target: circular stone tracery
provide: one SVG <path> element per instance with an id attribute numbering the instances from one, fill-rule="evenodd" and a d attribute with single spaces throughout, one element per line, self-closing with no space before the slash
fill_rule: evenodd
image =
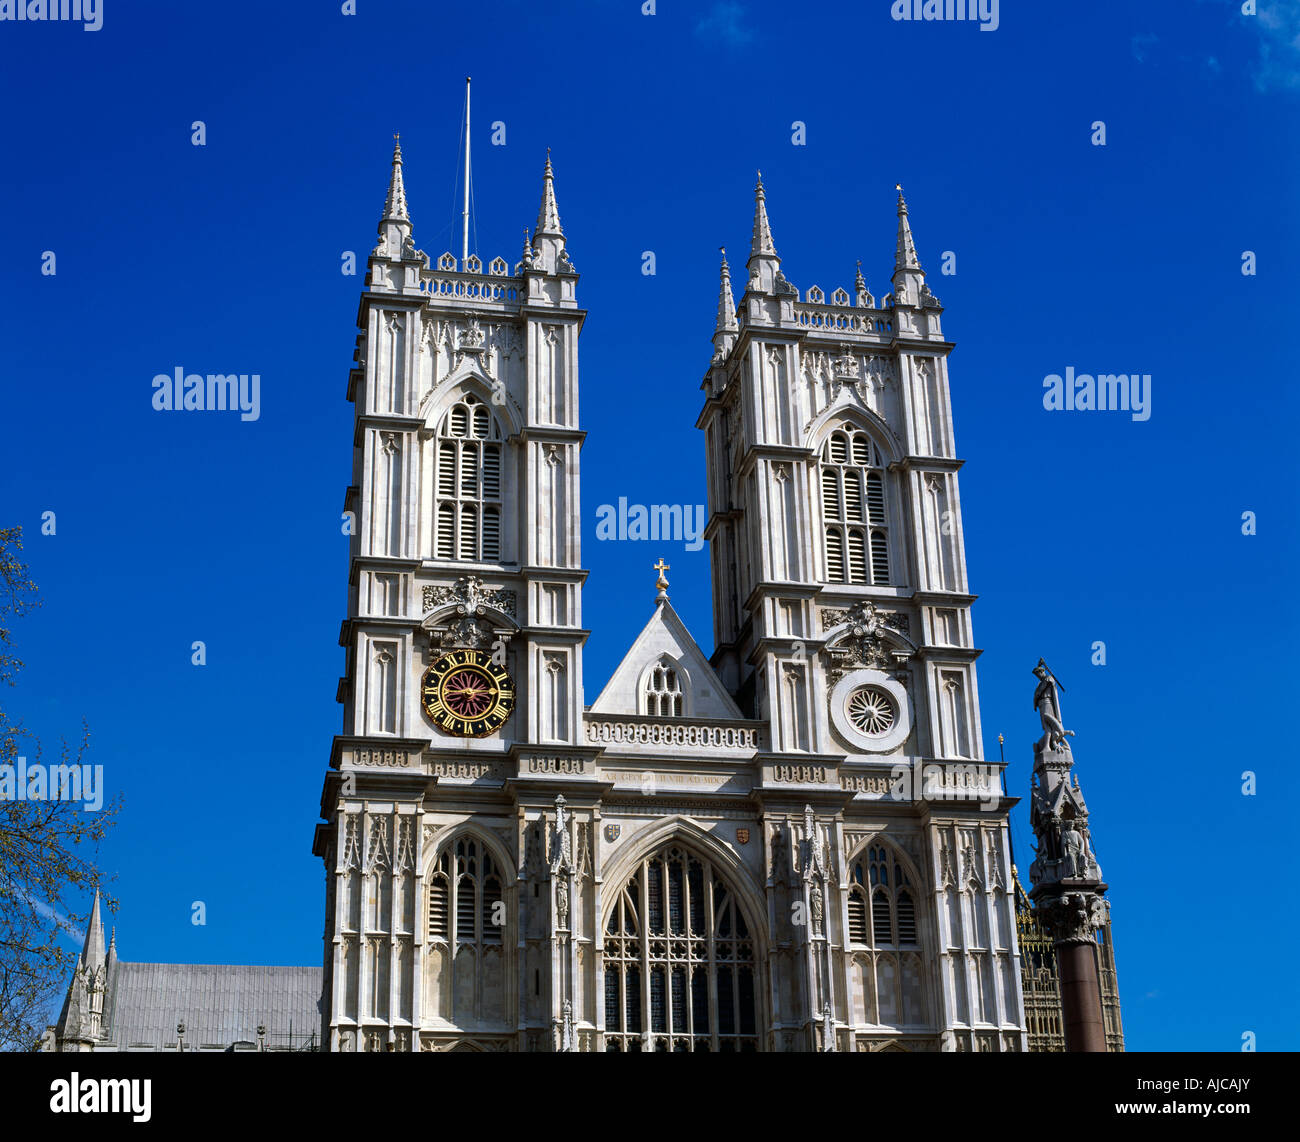
<path id="1" fill-rule="evenodd" d="M 892 729 L 896 720 L 895 706 L 890 696 L 883 690 L 870 686 L 857 688 L 850 696 L 847 703 L 847 716 L 858 732 L 871 737 L 882 736 Z"/>

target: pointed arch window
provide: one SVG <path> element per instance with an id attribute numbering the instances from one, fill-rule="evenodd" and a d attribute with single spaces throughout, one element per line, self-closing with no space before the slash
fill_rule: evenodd
<path id="1" fill-rule="evenodd" d="M 671 842 L 643 861 L 622 888 L 607 919 L 604 964 L 606 1050 L 618 1052 L 756 1051 L 758 1045 L 756 966 L 753 942 L 737 899 L 709 862 Z"/>
<path id="2" fill-rule="evenodd" d="M 905 868 L 886 844 L 871 844 L 851 864 L 848 906 L 850 943 L 862 993 L 860 1000 L 866 1022 L 886 1026 L 915 1026 L 925 1022 L 925 1011 L 915 890 Z"/>
<path id="3" fill-rule="evenodd" d="M 473 837 L 462 837 L 440 853 L 428 880 L 428 935 L 431 942 L 484 945 L 502 943 L 505 911 L 502 905 L 502 877 L 490 853 Z"/>
<path id="4" fill-rule="evenodd" d="M 674 660 L 665 656 L 647 674 L 645 686 L 645 711 L 649 716 L 670 717 L 682 717 L 685 709 L 680 669 Z"/>
<path id="5" fill-rule="evenodd" d="M 884 461 L 878 446 L 865 431 L 846 425 L 830 433 L 822 449 L 821 478 L 827 578 L 828 582 L 885 585 L 891 583 Z"/>
<path id="6" fill-rule="evenodd" d="M 438 559 L 496 563 L 501 560 L 502 479 L 502 447 L 499 423 L 488 407 L 470 394 L 447 411 L 438 429 L 435 445 L 435 554 Z"/>

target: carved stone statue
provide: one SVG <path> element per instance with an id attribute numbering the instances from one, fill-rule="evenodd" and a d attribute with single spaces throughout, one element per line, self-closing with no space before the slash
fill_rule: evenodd
<path id="1" fill-rule="evenodd" d="M 1076 828 L 1074 820 L 1068 820 L 1063 823 L 1062 832 L 1062 877 L 1076 879 L 1085 875 L 1086 861 L 1082 833 Z"/>
<path id="2" fill-rule="evenodd" d="M 556 896 L 558 925 L 558 929 L 567 929 L 568 925 L 569 905 L 569 889 L 567 877 L 562 874 L 557 881 Z"/>
<path id="3" fill-rule="evenodd" d="M 1060 685 L 1041 657 L 1033 672 L 1040 680 L 1034 694 L 1034 708 L 1039 714 L 1044 735 L 1035 746 L 1036 753 L 1049 750 L 1054 752 L 1068 746 L 1064 739 L 1076 735 L 1063 727 L 1059 699 Z"/>

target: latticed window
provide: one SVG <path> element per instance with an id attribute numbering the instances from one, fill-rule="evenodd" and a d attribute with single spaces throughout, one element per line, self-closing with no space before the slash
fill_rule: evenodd
<path id="1" fill-rule="evenodd" d="M 849 901 L 851 942 L 882 947 L 917 945 L 916 911 L 913 891 L 906 873 L 899 862 L 892 860 L 888 848 L 882 845 L 871 845 L 855 862 L 852 868 Z M 871 941 L 867 939 L 868 916 L 870 920 Z"/>
<path id="2" fill-rule="evenodd" d="M 670 659 L 663 659 L 650 671 L 646 681 L 646 713 L 652 716 L 682 716 L 684 711 L 684 698 L 682 690 L 680 673 L 675 663 Z"/>
<path id="3" fill-rule="evenodd" d="M 604 963 L 606 1043 L 608 1051 L 756 1051 L 758 1042 L 756 969 L 753 943 L 737 899 L 709 862 L 671 843 L 645 860 L 621 889 L 607 921 Z"/>
<path id="4" fill-rule="evenodd" d="M 915 892 L 907 873 L 887 845 L 873 843 L 851 865 L 848 907 L 850 945 L 864 950 L 853 953 L 860 991 L 857 998 L 864 1021 L 887 1026 L 917 1025 L 925 1021 Z"/>
<path id="5" fill-rule="evenodd" d="M 498 422 L 488 407 L 470 394 L 446 413 L 437 432 L 435 466 L 435 549 L 437 558 L 495 563 L 501 559 L 501 499 L 502 446 Z"/>
<path id="6" fill-rule="evenodd" d="M 502 902 L 502 879 L 489 853 L 474 838 L 462 837 L 440 853 L 428 882 L 428 929 L 430 942 L 442 941 L 451 942 L 454 934 L 455 943 L 502 944 L 505 912 Z"/>
<path id="7" fill-rule="evenodd" d="M 878 447 L 866 432 L 846 426 L 831 433 L 823 447 L 821 472 L 827 575 L 829 582 L 888 585 L 890 581 L 884 462 Z"/>

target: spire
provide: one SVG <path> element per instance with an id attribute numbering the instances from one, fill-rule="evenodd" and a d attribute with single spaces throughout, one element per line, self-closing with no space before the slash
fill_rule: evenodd
<path id="1" fill-rule="evenodd" d="M 792 287 L 787 287 L 780 272 L 780 259 L 775 249 L 766 210 L 764 189 L 760 170 L 755 189 L 755 203 L 750 255 L 746 265 L 748 276 L 748 287 L 760 293 L 772 294 L 787 289 L 792 293 Z"/>
<path id="2" fill-rule="evenodd" d="M 716 328 L 716 332 L 736 331 L 738 327 L 735 312 L 736 308 L 733 297 L 729 266 L 726 257 L 725 247 L 720 247 L 721 258 L 720 277 L 720 287 Z"/>
<path id="3" fill-rule="evenodd" d="M 755 192 L 755 208 L 751 244 L 751 257 L 763 256 L 778 257 L 774 246 L 765 204 L 765 193 L 761 177 L 761 171 L 759 171 Z"/>
<path id="4" fill-rule="evenodd" d="M 554 174 L 548 149 L 544 172 L 543 192 L 536 224 L 532 237 L 534 256 L 530 266 L 537 271 L 546 274 L 575 272 L 566 252 L 566 242 L 559 216 L 554 187 Z"/>
<path id="5" fill-rule="evenodd" d="M 402 169 L 402 157 L 399 134 L 394 134 L 395 143 L 392 161 L 392 170 L 383 221 L 409 221 Z"/>
<path id="6" fill-rule="evenodd" d="M 105 962 L 105 949 L 100 910 L 101 899 L 99 890 L 96 889 L 92 910 L 87 926 L 86 935 L 81 960 L 86 966 L 95 969 Z"/>
<path id="7" fill-rule="evenodd" d="M 554 191 L 553 172 L 550 156 L 550 151 L 548 147 L 544 175 L 543 193 L 535 231 L 535 237 L 550 236 L 563 238 L 563 234 Z"/>
<path id="8" fill-rule="evenodd" d="M 899 220 L 896 255 L 895 273 L 902 271 L 921 271 L 908 220 L 908 211 L 901 186 L 897 184 L 898 196 L 898 204 L 897 211 Z"/>
<path id="9" fill-rule="evenodd" d="M 736 308 L 733 296 L 729 266 L 726 257 L 725 247 L 720 247 L 721 259 L 719 296 L 716 322 L 713 338 L 715 362 L 724 359 L 735 342 L 738 331 L 738 323 L 736 317 Z"/>

